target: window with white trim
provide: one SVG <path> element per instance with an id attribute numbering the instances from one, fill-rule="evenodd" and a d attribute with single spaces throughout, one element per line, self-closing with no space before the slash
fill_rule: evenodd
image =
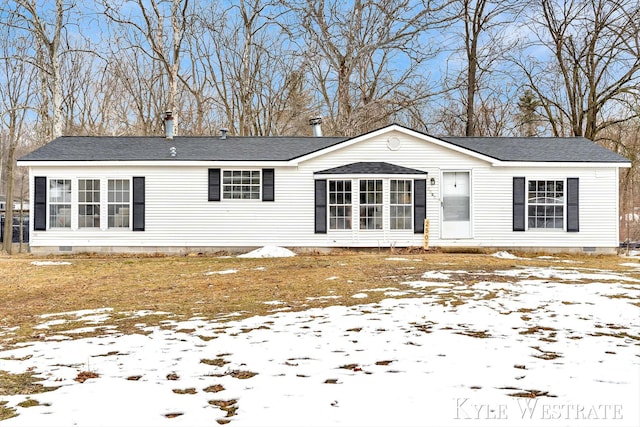
<path id="1" fill-rule="evenodd" d="M 528 191 L 527 195 L 528 207 L 528 229 L 562 229 L 564 225 L 564 207 L 565 197 L 563 180 L 530 180 L 528 183 Z"/>
<path id="2" fill-rule="evenodd" d="M 382 229 L 383 209 L 383 195 L 382 180 L 359 180 L 360 194 L 360 229 Z"/>
<path id="3" fill-rule="evenodd" d="M 49 228 L 71 228 L 71 179 L 51 179 L 49 182 Z"/>
<path id="4" fill-rule="evenodd" d="M 131 202 L 130 179 L 108 179 L 108 228 L 129 228 L 131 207 Z"/>
<path id="5" fill-rule="evenodd" d="M 334 230 L 347 230 L 352 228 L 352 180 L 330 180 L 329 183 L 328 195 L 329 205 L 329 229 Z"/>
<path id="6" fill-rule="evenodd" d="M 260 199 L 261 185 L 261 170 L 223 170 L 222 189 L 223 199 Z"/>
<path id="7" fill-rule="evenodd" d="M 83 228 L 100 228 L 100 179 L 78 179 L 78 227 Z"/>
<path id="8" fill-rule="evenodd" d="M 413 210 L 412 191 L 412 180 L 390 180 L 390 188 L 389 192 L 390 196 L 390 229 L 403 230 L 412 229 L 413 225 L 413 221 L 412 214 Z"/>

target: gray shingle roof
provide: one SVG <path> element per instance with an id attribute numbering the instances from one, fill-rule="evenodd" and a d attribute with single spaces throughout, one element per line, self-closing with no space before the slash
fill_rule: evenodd
<path id="1" fill-rule="evenodd" d="M 103 137 L 61 137 L 22 157 L 20 161 L 121 161 L 194 160 L 217 161 L 288 161 L 333 146 L 349 139 L 345 137 L 246 137 L 228 136 L 224 141 L 217 136 L 201 137 L 176 137 L 172 140 L 168 140 L 163 137 Z M 585 138 L 548 138 L 542 137 L 524 138 L 468 137 L 436 137 L 441 140 L 462 148 L 502 161 L 543 162 L 584 162 L 629 163 L 628 159 Z M 176 147 L 176 157 L 171 156 L 170 147 Z"/>
<path id="2" fill-rule="evenodd" d="M 621 163 L 630 162 L 626 158 L 591 141 L 582 137 L 556 138 L 550 137 L 532 137 L 528 138 L 518 137 L 438 137 L 440 139 L 466 149 L 503 161 L 542 162 L 604 162 Z"/>
<path id="3" fill-rule="evenodd" d="M 161 137 L 60 137 L 20 159 L 22 161 L 89 161 L 176 160 L 248 161 L 287 161 L 331 146 L 347 139 L 343 137 L 242 137 L 227 136 L 225 140 L 214 136 L 210 137 L 175 137 L 172 141 Z M 170 147 L 175 147 L 177 156 L 171 157 Z"/>
<path id="4" fill-rule="evenodd" d="M 383 174 L 387 175 L 398 174 L 426 174 L 427 172 L 415 169 L 400 166 L 384 162 L 357 162 L 317 172 L 315 174 Z"/>

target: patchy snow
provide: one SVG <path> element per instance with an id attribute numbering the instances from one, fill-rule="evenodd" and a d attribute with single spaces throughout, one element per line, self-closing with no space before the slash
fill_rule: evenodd
<path id="1" fill-rule="evenodd" d="M 0 369 L 18 374 L 30 370 L 45 379 L 43 385 L 60 387 L 44 394 L 0 396 L 19 416 L 3 421 L 1 426 L 213 426 L 229 420 L 232 426 L 296 426 L 319 425 L 378 426 L 400 425 L 481 426 L 640 426 L 640 360 L 638 353 L 640 322 L 640 283 L 623 273 L 598 270 L 521 267 L 501 272 L 508 282 L 476 281 L 452 286 L 448 283 L 432 282 L 436 289 L 415 291 L 390 288 L 374 288 L 369 291 L 410 292 L 420 297 L 384 299 L 378 303 L 310 309 L 225 321 L 214 321 L 195 316 L 187 321 L 167 320 L 159 327 L 140 326 L 140 334 L 117 334 L 107 317 L 92 317 L 108 311 L 69 315 L 100 323 L 109 334 L 91 338 L 69 339 L 70 331 L 58 331 L 61 341 L 34 341 L 0 352 Z M 93 371 L 99 375 L 82 383 L 74 381 L 80 371 Z M 42 406 L 19 407 L 29 397 L 38 401 Z M 9 325 L 0 331 L 0 338 L 6 333 Z M 340 298 L 334 294 L 321 299 Z M 281 301 L 265 301 L 273 306 Z"/>
<path id="2" fill-rule="evenodd" d="M 220 275 L 233 274 L 238 272 L 238 270 L 234 269 L 227 269 L 229 270 L 215 271 L 211 271 L 204 274 L 207 275 L 211 275 L 218 274 Z"/>
<path id="3" fill-rule="evenodd" d="M 449 287 L 454 286 L 453 284 L 445 282 L 422 281 L 409 281 L 405 282 L 400 282 L 403 284 L 409 286 L 413 288 L 417 288 L 438 287 Z"/>
<path id="4" fill-rule="evenodd" d="M 427 279 L 443 279 L 445 280 L 450 278 L 450 275 L 444 272 L 440 271 L 428 271 L 424 273 L 423 273 L 421 277 Z"/>
<path id="5" fill-rule="evenodd" d="M 492 256 L 496 258 L 507 259 L 523 259 L 521 258 L 516 256 L 506 251 L 499 251 L 491 255 Z"/>
<path id="6" fill-rule="evenodd" d="M 627 267 L 640 268 L 640 262 L 635 262 L 637 263 L 622 263 L 619 265 Z"/>
<path id="7" fill-rule="evenodd" d="M 265 246 L 256 250 L 243 254 L 236 256 L 242 258 L 268 258 L 287 257 L 291 257 L 296 255 L 295 253 L 285 248 L 274 246 Z"/>
<path id="8" fill-rule="evenodd" d="M 63 261 L 33 261 L 32 260 L 31 265 L 40 266 L 52 266 L 67 265 L 71 265 L 71 262 Z"/>
<path id="9" fill-rule="evenodd" d="M 270 305 L 281 305 L 285 304 L 284 302 L 276 300 L 271 300 L 273 301 L 264 301 L 263 304 Z"/>
<path id="10" fill-rule="evenodd" d="M 357 293 L 350 296 L 353 298 L 360 299 L 367 298 L 368 296 L 368 294 L 364 293 Z"/>

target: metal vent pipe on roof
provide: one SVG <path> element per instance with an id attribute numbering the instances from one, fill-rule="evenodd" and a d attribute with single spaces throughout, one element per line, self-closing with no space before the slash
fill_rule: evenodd
<path id="1" fill-rule="evenodd" d="M 313 130 L 313 136 L 316 137 L 322 137 L 322 130 L 321 126 L 322 122 L 322 118 L 320 117 L 314 117 L 309 120 L 309 124 L 312 126 Z"/>
<path id="2" fill-rule="evenodd" d="M 165 133 L 166 139 L 172 140 L 174 135 L 173 117 L 171 111 L 167 111 L 164 118 L 165 129 Z"/>
<path id="3" fill-rule="evenodd" d="M 221 128 L 220 130 L 221 134 L 220 139 L 222 140 L 226 140 L 228 131 L 228 128 Z"/>

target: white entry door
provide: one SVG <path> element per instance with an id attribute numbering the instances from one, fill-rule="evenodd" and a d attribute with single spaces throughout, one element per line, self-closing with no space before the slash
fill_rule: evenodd
<path id="1" fill-rule="evenodd" d="M 471 238 L 470 205 L 470 174 L 467 170 L 457 172 L 444 172 L 442 184 L 442 238 Z"/>

